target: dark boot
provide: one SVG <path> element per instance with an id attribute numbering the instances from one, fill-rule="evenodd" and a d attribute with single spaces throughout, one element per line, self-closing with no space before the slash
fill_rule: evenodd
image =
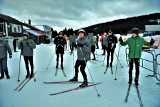
<path id="1" fill-rule="evenodd" d="M 31 79 L 34 75 L 34 72 L 32 70 L 31 73 L 30 77 Z"/>
<path id="2" fill-rule="evenodd" d="M 9 70 L 6 70 L 4 71 L 7 78 L 7 79 L 11 79 L 10 78 L 8 71 Z"/>
<path id="3" fill-rule="evenodd" d="M 4 77 L 4 71 L 1 71 L 1 75 L 0 79 L 3 79 Z"/>
<path id="4" fill-rule="evenodd" d="M 88 83 L 86 79 L 79 87 L 84 87 L 88 86 Z"/>
<path id="5" fill-rule="evenodd" d="M 133 80 L 135 81 L 135 85 L 138 86 L 139 84 L 138 83 L 138 79 L 140 78 L 137 77 Z"/>
<path id="6" fill-rule="evenodd" d="M 78 80 L 78 78 L 77 77 L 73 77 L 73 78 L 68 81 L 70 81 L 77 82 Z"/>
<path id="7" fill-rule="evenodd" d="M 128 83 L 131 84 L 132 84 L 132 77 L 129 77 L 129 79 Z"/>
<path id="8" fill-rule="evenodd" d="M 26 78 L 29 78 L 30 76 L 30 72 L 28 70 L 27 73 Z"/>

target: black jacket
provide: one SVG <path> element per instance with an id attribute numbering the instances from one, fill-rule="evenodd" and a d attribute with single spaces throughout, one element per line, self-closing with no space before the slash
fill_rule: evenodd
<path id="1" fill-rule="evenodd" d="M 109 35 L 107 38 L 107 48 L 110 49 L 115 49 L 116 48 L 116 44 L 118 41 L 116 36 L 114 35 Z"/>

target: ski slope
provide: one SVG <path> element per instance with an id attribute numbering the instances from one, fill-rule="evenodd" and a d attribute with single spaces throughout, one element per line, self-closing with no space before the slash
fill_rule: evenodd
<path id="1" fill-rule="evenodd" d="M 61 69 L 59 69 L 56 77 L 55 75 L 56 57 L 54 44 L 50 44 L 44 44 L 38 45 L 34 52 L 34 61 L 35 71 L 38 73 L 35 75 L 36 83 L 32 78 L 20 92 L 14 90 L 18 85 L 17 79 L 19 66 L 19 62 L 20 52 L 13 53 L 13 58 L 8 60 L 8 68 L 10 73 L 11 79 L 9 80 L 6 79 L 0 80 L 0 107 L 138 107 L 140 106 L 135 86 L 133 84 L 131 87 L 130 94 L 128 99 L 128 103 L 124 102 L 128 87 L 128 68 L 126 63 L 125 52 L 125 47 L 120 47 L 120 54 L 119 58 L 123 68 L 119 64 L 118 66 L 117 77 L 117 81 L 115 81 L 115 73 L 117 61 L 116 56 L 114 57 L 113 68 L 113 75 L 111 72 L 110 67 L 105 75 L 104 73 L 106 67 L 102 66 L 103 62 L 104 56 L 102 56 L 102 50 L 97 48 L 96 53 L 96 57 L 98 61 L 88 61 L 87 63 L 88 69 L 86 68 L 89 83 L 92 82 L 89 72 L 91 73 L 95 83 L 102 82 L 100 85 L 96 85 L 98 92 L 101 96 L 98 98 L 94 86 L 58 95 L 54 96 L 49 96 L 49 94 L 69 89 L 74 88 L 80 85 L 80 83 L 68 84 L 44 84 L 43 81 L 63 81 L 71 79 L 73 76 L 74 71 L 73 70 L 73 60 L 76 61 L 76 51 L 74 51 L 74 56 L 69 54 L 69 51 L 65 51 L 64 58 L 64 70 L 67 76 L 68 77 L 64 77 Z M 156 85 L 157 81 L 155 77 L 151 77 L 145 78 L 149 74 L 153 74 L 153 73 L 140 67 L 139 89 L 144 107 L 160 107 L 160 86 Z M 25 77 L 26 73 L 23 57 L 22 56 L 20 78 L 21 82 Z M 148 54 L 143 53 L 143 58 L 151 58 Z M 83 79 L 82 75 L 79 72 L 79 80 L 82 81 Z M 46 68 L 53 55 L 53 58 L 47 70 Z M 152 67 L 150 63 L 145 63 L 147 67 Z M 160 53 L 160 49 L 156 49 L 156 53 Z M 119 46 L 117 46 L 116 51 L 116 55 L 118 50 Z M 106 65 L 106 58 L 104 64 Z"/>

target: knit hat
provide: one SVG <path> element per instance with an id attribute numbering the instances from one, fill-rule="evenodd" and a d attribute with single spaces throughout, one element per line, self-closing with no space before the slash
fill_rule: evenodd
<path id="1" fill-rule="evenodd" d="M 29 35 L 26 31 L 24 34 L 23 32 L 23 36 L 25 36 L 29 37 Z"/>
<path id="2" fill-rule="evenodd" d="M 79 33 L 84 33 L 85 36 L 86 34 L 86 33 L 84 29 L 80 29 L 77 33 L 79 36 Z"/>
<path id="3" fill-rule="evenodd" d="M 139 29 L 137 28 L 133 28 L 132 30 L 132 34 L 133 33 L 138 35 L 139 33 Z"/>

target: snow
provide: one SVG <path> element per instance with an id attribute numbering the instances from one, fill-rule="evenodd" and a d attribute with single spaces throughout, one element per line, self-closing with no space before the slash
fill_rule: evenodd
<path id="1" fill-rule="evenodd" d="M 104 56 L 102 56 L 102 50 L 100 49 L 96 50 L 96 56 L 99 61 L 88 61 L 87 64 L 89 70 L 86 68 L 88 79 L 89 82 L 93 82 L 90 77 L 89 72 L 91 73 L 95 83 L 102 82 L 102 84 L 96 86 L 97 89 L 101 97 L 97 97 L 97 95 L 94 87 L 90 87 L 83 89 L 66 93 L 59 95 L 53 96 L 49 96 L 50 93 L 53 93 L 76 87 L 80 85 L 76 83 L 72 84 L 43 84 L 43 81 L 59 81 L 68 80 L 73 77 L 73 58 L 76 62 L 76 50 L 74 53 L 75 56 L 69 54 L 69 51 L 65 51 L 64 60 L 64 66 L 67 77 L 65 77 L 60 69 L 58 70 L 58 74 L 56 77 L 55 75 L 56 57 L 54 44 L 50 44 L 44 44 L 38 45 L 34 52 L 34 63 L 36 73 L 35 77 L 37 81 L 35 83 L 32 78 L 32 80 L 19 92 L 13 90 L 18 86 L 17 80 L 19 65 L 19 57 L 20 52 L 13 53 L 13 58 L 8 60 L 8 66 L 11 78 L 10 80 L 4 79 L 0 81 L 0 107 L 98 107 L 96 106 L 103 107 L 139 107 L 139 101 L 137 95 L 135 86 L 133 84 L 131 87 L 130 96 L 129 94 L 128 103 L 124 102 L 128 87 L 128 68 L 126 63 L 125 52 L 125 47 L 121 47 L 119 59 L 123 66 L 122 68 L 118 65 L 117 77 L 117 81 L 115 81 L 115 73 L 117 61 L 115 56 L 113 64 L 113 69 L 114 73 L 112 76 L 110 68 L 105 75 L 104 72 L 106 67 L 102 66 L 103 62 Z M 153 73 L 143 68 L 140 68 L 139 90 L 142 98 L 142 101 L 145 107 L 160 107 L 160 101 L 159 103 L 160 95 L 160 86 L 156 85 L 157 81 L 156 77 L 151 77 L 145 78 L 149 74 L 153 74 Z M 22 56 L 21 67 L 21 71 L 20 78 L 21 82 L 25 77 L 26 73 L 23 57 Z M 52 60 L 48 70 L 45 69 L 54 54 L 53 60 Z M 151 58 L 149 54 L 143 53 L 143 58 Z M 79 80 L 83 80 L 81 73 L 79 73 Z M 146 63 L 146 67 L 151 67 L 151 63 Z M 157 55 L 160 52 L 159 48 L 156 51 Z M 116 54 L 118 50 L 118 46 L 116 47 Z M 104 64 L 106 65 L 106 59 Z"/>

